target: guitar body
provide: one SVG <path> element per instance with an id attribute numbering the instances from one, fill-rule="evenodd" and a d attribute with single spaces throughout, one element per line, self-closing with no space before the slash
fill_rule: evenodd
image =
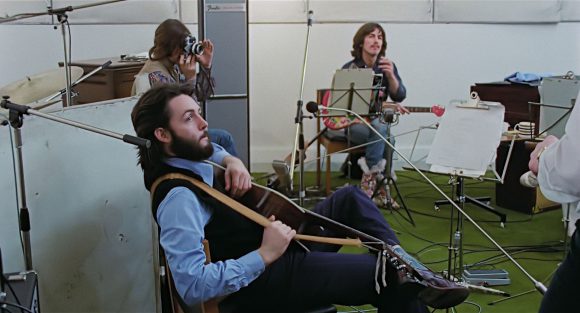
<path id="1" fill-rule="evenodd" d="M 350 227 L 299 206 L 277 191 L 257 184 L 253 184 L 252 188 L 238 201 L 248 207 L 265 217 L 275 216 L 277 220 L 281 220 L 285 224 L 296 230 L 298 234 L 311 235 L 319 235 L 322 230 L 327 229 L 333 232 L 337 237 L 350 238 L 358 238 L 370 247 L 378 250 L 382 250 L 385 244 L 381 240 Z"/>

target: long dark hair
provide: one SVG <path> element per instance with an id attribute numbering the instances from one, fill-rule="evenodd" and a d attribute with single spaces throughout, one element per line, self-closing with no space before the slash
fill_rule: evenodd
<path id="1" fill-rule="evenodd" d="M 171 56 L 176 49 L 182 49 L 185 44 L 185 39 L 190 33 L 186 26 L 181 21 L 174 19 L 167 19 L 158 26 L 155 32 L 154 43 L 153 47 L 149 51 L 149 58 L 154 61 L 160 60 Z"/>
<path id="2" fill-rule="evenodd" d="M 362 59 L 362 45 L 363 47 L 365 37 L 376 29 L 379 29 L 383 36 L 383 40 L 381 49 L 379 53 L 379 57 L 384 57 L 387 47 L 386 34 L 383 28 L 380 24 L 372 22 L 368 22 L 370 23 L 366 23 L 360 27 L 353 38 L 353 42 L 351 54 L 355 59 Z"/>
<path id="3" fill-rule="evenodd" d="M 172 99 L 180 95 L 191 95 L 192 91 L 189 85 L 165 84 L 154 87 L 143 94 L 134 107 L 131 114 L 132 123 L 137 136 L 151 141 L 151 146 L 149 150 L 143 147 L 138 147 L 138 162 L 141 166 L 143 170 L 150 170 L 154 169 L 161 164 L 165 155 L 162 143 L 158 141 L 154 133 L 157 128 L 169 128 L 170 114 L 168 104 Z"/>

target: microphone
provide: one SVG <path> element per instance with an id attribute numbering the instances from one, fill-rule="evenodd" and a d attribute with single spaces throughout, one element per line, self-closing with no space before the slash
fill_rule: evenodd
<path id="1" fill-rule="evenodd" d="M 318 109 L 323 109 L 323 106 L 319 106 L 318 103 L 314 102 L 315 101 L 311 101 L 307 103 L 306 108 L 308 112 L 312 113 L 316 113 L 320 110 Z"/>
<path id="2" fill-rule="evenodd" d="M 521 175 L 519 180 L 521 185 L 526 187 L 533 188 L 538 187 L 539 183 L 538 182 L 536 174 L 535 176 L 530 170 L 522 175 Z"/>

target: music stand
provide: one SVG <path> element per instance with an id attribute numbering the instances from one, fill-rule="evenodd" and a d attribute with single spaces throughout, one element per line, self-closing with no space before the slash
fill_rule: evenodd
<path id="1" fill-rule="evenodd" d="M 450 175 L 455 195 L 454 202 L 464 210 L 466 203 L 471 203 L 500 217 L 502 228 L 506 220 L 506 215 L 489 206 L 481 201 L 489 201 L 489 198 L 476 198 L 466 195 L 464 189 L 464 178 L 471 178 L 479 179 L 484 176 L 488 166 L 495 159 L 495 155 L 501 139 L 503 122 L 505 110 L 504 106 L 496 102 L 486 102 L 480 101 L 476 93 L 472 93 L 470 101 L 450 105 L 442 119 L 436 133 L 432 148 L 426 161 L 431 165 L 430 172 Z M 449 240 L 448 273 L 456 277 L 461 277 L 463 266 L 463 215 L 458 212 L 454 231 L 454 210 L 452 206 L 451 212 Z M 435 206 L 450 204 L 448 200 L 435 201 Z"/>
<path id="2" fill-rule="evenodd" d="M 363 116 L 369 114 L 371 104 L 373 104 L 375 97 L 372 91 L 378 91 L 378 87 L 373 86 L 375 76 L 373 70 L 369 68 L 363 69 L 341 69 L 336 71 L 333 77 L 332 85 L 330 91 L 331 92 L 328 106 L 331 107 L 341 108 L 353 111 Z"/>

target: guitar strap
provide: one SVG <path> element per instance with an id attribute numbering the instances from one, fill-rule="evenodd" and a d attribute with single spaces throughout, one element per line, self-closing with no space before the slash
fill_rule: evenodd
<path id="1" fill-rule="evenodd" d="M 166 180 L 177 179 L 184 180 L 189 182 L 210 196 L 239 213 L 264 227 L 268 226 L 270 224 L 270 220 L 240 203 L 223 194 L 217 190 L 198 180 L 180 173 L 170 173 L 157 178 L 151 187 L 151 195 L 154 195 L 156 189 L 160 183 Z M 384 250 L 377 255 L 377 260 L 375 280 L 375 286 L 377 293 L 380 293 L 381 287 L 387 287 L 386 270 L 387 255 Z M 327 238 L 323 238 L 324 241 L 320 241 L 316 236 L 312 236 L 297 234 L 294 239 L 303 239 L 342 245 L 348 244 L 353 245 L 360 245 L 360 239 Z"/>
<path id="2" fill-rule="evenodd" d="M 210 196 L 239 213 L 264 227 L 268 226 L 271 223 L 268 219 L 256 212 L 236 201 L 220 192 L 219 191 L 200 181 L 183 174 L 177 173 L 169 173 L 156 179 L 151 188 L 151 194 L 153 195 L 156 188 L 163 181 L 173 179 L 177 179 L 186 180 Z"/>

